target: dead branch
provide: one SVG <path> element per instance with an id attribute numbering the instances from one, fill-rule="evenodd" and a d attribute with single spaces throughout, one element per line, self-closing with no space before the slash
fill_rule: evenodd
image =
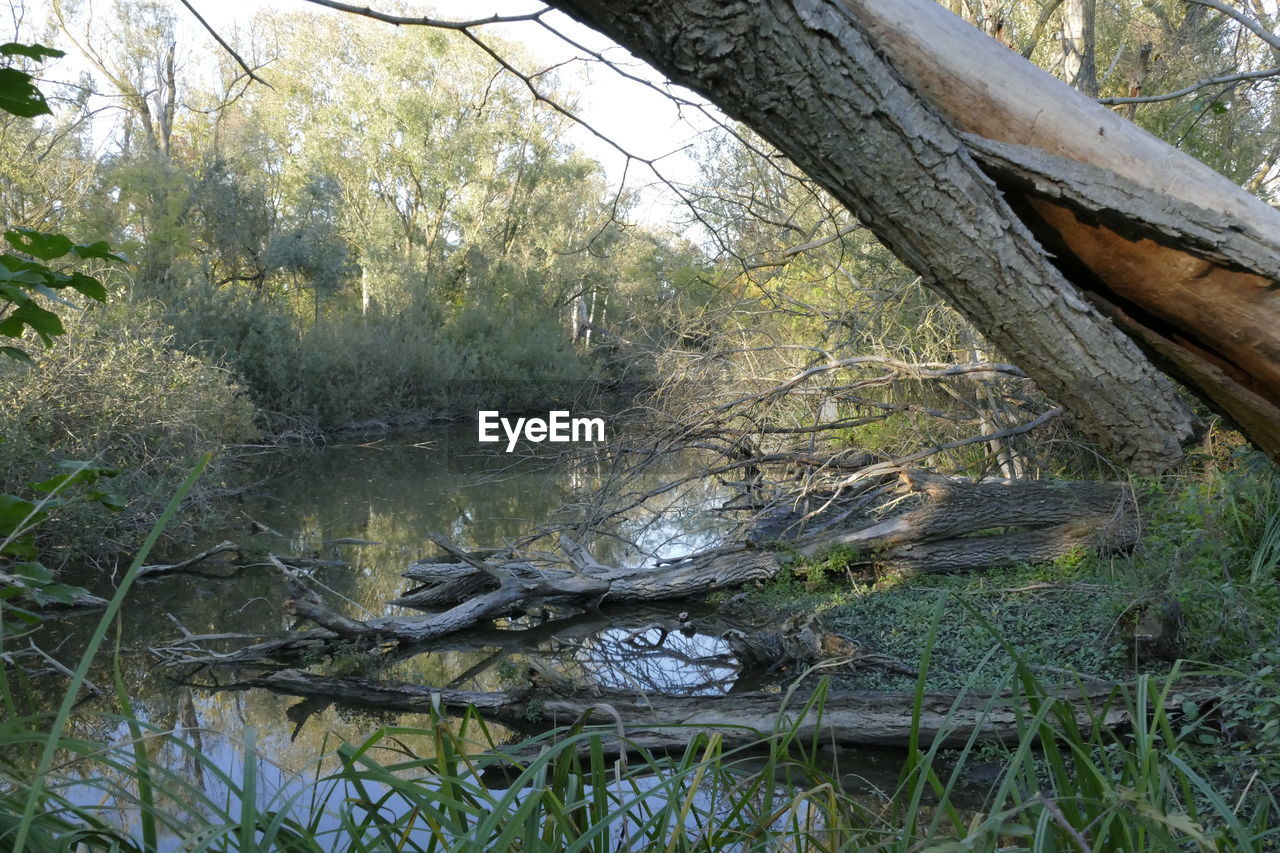
<path id="1" fill-rule="evenodd" d="M 230 541 L 224 541 L 191 557 L 177 563 L 169 565 L 149 565 L 141 567 L 138 572 L 138 578 L 154 578 L 158 576 L 185 572 L 216 555 L 231 552 L 241 554 L 241 547 L 237 544 Z"/>
<path id="2" fill-rule="evenodd" d="M 486 718 L 520 729 L 535 725 L 566 725 L 592 717 L 605 706 L 614 722 L 607 730 L 616 732 L 618 720 L 625 721 L 626 737 L 636 747 L 652 749 L 683 746 L 700 734 L 719 733 L 732 745 L 754 742 L 779 730 L 779 726 L 798 728 L 798 737 L 851 745 L 901 746 L 908 743 L 912 733 L 915 694 L 868 691 L 828 696 L 820 709 L 808 707 L 786 694 L 749 692 L 692 697 L 659 695 L 599 687 L 564 693 L 565 684 L 507 692 L 475 692 L 440 689 L 420 685 L 317 676 L 297 670 L 286 670 L 243 681 L 237 688 L 257 687 L 289 695 L 335 701 L 353 706 L 401 713 L 460 712 L 472 708 Z M 1007 694 L 963 695 L 932 693 L 924 695 L 918 722 L 920 744 L 964 745 L 972 735 L 984 740 L 1016 741 L 1027 712 L 1025 704 Z M 1116 686 L 1105 684 L 1063 688 L 1050 692 L 1050 699 L 1063 702 L 1086 732 L 1099 722 L 1113 728 L 1129 722 L 1124 711 L 1114 700 Z"/>

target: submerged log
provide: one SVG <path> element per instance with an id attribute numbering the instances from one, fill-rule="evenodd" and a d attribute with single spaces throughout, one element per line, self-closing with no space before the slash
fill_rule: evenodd
<path id="1" fill-rule="evenodd" d="M 242 682 L 238 687 L 257 687 L 288 695 L 329 700 L 362 708 L 402 713 L 461 712 L 471 708 L 487 719 L 519 729 L 571 724 L 586 717 L 607 724 L 615 733 L 622 727 L 630 744 L 644 749 L 682 747 L 699 734 L 718 733 L 731 745 L 751 743 L 773 732 L 795 730 L 802 739 L 820 737 L 824 742 L 848 745 L 904 746 L 910 742 L 915 694 L 866 691 L 827 696 L 820 705 L 784 694 L 757 692 L 694 696 L 673 696 L 597 687 L 567 694 L 535 686 L 520 691 L 498 692 L 457 691 L 404 683 L 387 683 L 355 678 L 316 676 L 297 670 L 285 670 Z M 1028 715 L 1028 703 L 1006 694 L 964 695 L 925 693 L 919 720 L 920 743 L 925 746 L 940 739 L 945 746 L 962 746 L 973 735 L 988 741 L 1016 741 Z M 1098 724 L 1114 728 L 1129 722 L 1126 712 L 1114 701 L 1116 686 L 1107 682 L 1054 690 L 1048 695 L 1069 705 L 1078 726 L 1087 732 Z"/>

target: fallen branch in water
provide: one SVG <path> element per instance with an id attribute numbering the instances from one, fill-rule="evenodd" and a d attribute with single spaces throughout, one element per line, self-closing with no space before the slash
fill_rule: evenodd
<path id="1" fill-rule="evenodd" d="M 138 572 L 137 577 L 142 578 L 187 572 L 207 560 L 220 554 L 233 552 L 239 555 L 242 549 L 238 544 L 228 541 L 224 541 L 187 559 L 171 565 L 149 565 L 141 567 Z"/>
<path id="2" fill-rule="evenodd" d="M 604 566 L 583 546 L 568 536 L 560 537 L 562 557 L 540 554 L 525 560 L 509 551 L 467 552 L 442 537 L 432 537 L 445 556 L 411 566 L 403 575 L 421 584 L 392 603 L 430 611 L 423 615 L 381 616 L 357 620 L 329 606 L 304 586 L 305 577 L 293 566 L 268 557 L 292 582 L 287 608 L 318 625 L 323 631 L 256 644 L 238 652 L 217 654 L 210 662 L 251 664 L 273 659 L 290 662 L 345 641 L 369 647 L 387 643 L 418 647 L 524 609 L 536 602 L 568 603 L 593 610 L 603 602 L 638 602 L 689 598 L 774 578 L 793 554 L 816 559 L 836 548 L 844 548 L 847 558 L 889 568 L 916 571 L 968 571 L 1017 563 L 1055 559 L 1082 548 L 1120 549 L 1134 544 L 1140 531 L 1133 493 L 1123 484 L 1038 481 L 975 481 L 910 471 L 900 476 L 900 488 L 921 499 L 913 509 L 888 519 L 862 524 L 852 529 L 818 532 L 778 546 L 786 551 L 744 542 L 653 566 L 628 568 Z M 875 652 L 853 649 L 843 656 L 894 671 L 902 667 Z M 192 655 L 183 652 L 177 659 L 192 662 Z"/>
<path id="3" fill-rule="evenodd" d="M 793 699 L 790 694 L 749 692 L 694 696 L 673 696 L 591 686 L 565 694 L 563 684 L 540 685 L 534 677 L 526 690 L 498 692 L 478 692 L 441 689 L 419 685 L 322 676 L 291 669 L 253 678 L 234 686 L 241 688 L 257 687 L 284 694 L 384 711 L 406 713 L 461 712 L 471 707 L 487 719 L 514 727 L 569 725 L 589 716 L 624 721 L 627 738 L 636 748 L 680 748 L 700 734 L 719 733 L 731 744 L 750 743 L 781 728 L 795 729 L 800 739 L 818 738 L 826 742 L 847 745 L 905 746 L 911 739 L 916 694 L 863 691 L 826 696 L 819 704 Z M 940 738 L 945 746 L 962 746 L 972 735 L 981 740 L 1017 741 L 1029 716 L 1028 703 L 1006 694 L 964 695 L 926 693 L 921 704 L 918 727 L 922 747 Z M 1077 725 L 1087 733 L 1097 724 L 1116 728 L 1131 721 L 1117 701 L 1117 684 L 1099 683 L 1054 689 L 1047 695 L 1068 705 Z"/>

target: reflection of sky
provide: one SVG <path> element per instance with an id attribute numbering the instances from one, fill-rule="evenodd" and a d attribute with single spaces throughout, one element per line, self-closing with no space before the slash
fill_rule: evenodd
<path id="1" fill-rule="evenodd" d="M 535 461 L 474 453 L 473 436 L 447 430 L 423 445 L 389 441 L 370 448 L 334 448 L 318 453 L 266 460 L 271 466 L 247 473 L 248 480 L 264 480 L 268 493 L 233 509 L 232 527 L 210 538 L 346 562 L 315 571 L 316 589 L 330 603 L 346 599 L 352 615 L 363 618 L 360 607 L 379 613 L 407 586 L 400 574 L 411 561 L 432 550 L 426 534 L 444 532 L 466 546 L 488 546 L 513 540 L 546 521 L 573 489 L 594 489 L 601 481 Z M 169 681 L 149 654 L 123 654 L 120 667 L 137 714 L 159 728 L 184 732 L 180 737 L 212 763 L 203 769 L 175 743 L 157 751 L 150 760 L 230 809 L 219 771 L 236 781 L 244 774 L 239 740 L 247 729 L 257 732 L 263 806 L 302 790 L 292 774 L 314 770 L 317 759 L 343 741 L 358 743 L 384 723 L 428 726 L 426 717 L 376 717 L 331 707 L 318 710 L 296 735 L 285 712 L 300 700 L 259 691 L 220 693 L 187 690 Z M 281 609 L 287 594 L 282 579 L 269 569 L 256 567 L 228 580 L 178 575 L 145 583 L 127 606 L 125 648 L 143 650 L 176 639 L 179 623 L 193 633 L 275 634 L 294 621 Z M 661 634 L 641 621 L 612 620 L 603 631 L 583 632 L 564 661 L 604 686 L 692 694 L 725 693 L 737 672 L 724 641 L 705 635 Z M 603 537 L 592 547 L 600 561 L 616 565 L 677 556 L 711 545 L 725 525 L 706 508 L 724 499 L 717 485 L 696 480 L 650 500 L 619 524 L 620 533 L 634 548 Z M 438 651 L 403 662 L 390 677 L 441 686 L 486 657 L 489 651 Z M 71 656 L 93 628 L 92 619 L 49 626 L 50 649 L 62 641 Z M 77 735 L 127 744 L 128 731 L 101 718 L 78 717 Z M 692 460 L 669 459 L 654 467 L 636 487 L 642 490 L 687 474 Z M 495 669 L 489 669 L 467 689 L 494 690 L 504 687 Z M 77 802 L 97 804 L 103 797 L 81 783 L 72 790 Z M 250 519 L 281 533 L 284 539 L 246 532 Z M 89 674 L 100 683 L 112 682 L 108 660 Z M 344 537 L 380 543 L 360 546 L 331 543 Z M 413 745 L 420 755 L 430 755 L 433 745 L 425 738 Z"/>
<path id="2" fill-rule="evenodd" d="M 241 792 L 250 780 L 259 793 L 257 810 L 269 820 L 276 812 L 312 826 L 319 844 L 332 843 L 332 849 L 349 849 L 353 826 L 362 824 L 366 814 L 361 803 L 375 803 L 383 821 L 401 824 L 393 833 L 400 849 L 438 849 L 441 840 L 461 834 L 450 830 L 461 818 L 469 827 L 483 827 L 474 840 L 484 844 L 517 819 L 523 824 L 529 817 L 515 815 L 531 797 L 544 795 L 545 787 L 536 787 L 537 777 L 524 777 L 535 784 L 487 783 L 482 776 L 463 774 L 456 783 L 466 790 L 473 805 L 464 814 L 454 809 L 446 823 L 429 812 L 443 807 L 437 779 L 424 769 L 400 774 L 403 778 L 415 780 L 418 787 L 412 800 L 391 792 L 389 785 L 363 777 L 357 781 L 327 779 L 328 768 L 290 774 L 257 753 L 247 769 L 245 743 L 219 737 L 205 740 L 202 753 L 226 775 L 203 780 L 198 804 L 186 799 L 187 814 L 163 798 L 185 788 L 189 780 L 159 775 L 156 787 L 162 816 L 174 822 L 159 826 L 158 851 L 190 850 L 190 835 L 204 820 L 234 839 L 242 814 Z M 648 851 L 664 845 L 674 831 L 682 831 L 690 840 L 733 815 L 750 825 L 765 804 L 759 794 L 746 794 L 734 774 L 696 774 L 696 765 L 682 773 L 636 773 L 620 779 L 608 772 L 609 784 L 601 789 L 586 783 L 577 790 L 579 802 L 591 802 L 603 791 L 609 818 L 608 826 L 592 825 L 608 836 L 610 851 Z M 773 812 L 795 794 L 780 785 L 773 790 L 772 825 L 778 832 L 816 816 L 802 799 Z M 659 838 L 643 838 L 643 827 L 654 827 L 652 817 L 670 799 L 684 806 L 683 821 L 660 821 Z M 136 810 L 104 807 L 99 816 L 141 835 Z M 59 791 L 73 801 L 95 803 L 100 796 L 91 786 L 72 784 Z M 391 742 L 387 751 L 372 749 L 369 755 L 389 763 L 406 758 Z M 369 849 L 389 849 L 376 829 L 367 828 L 362 836 Z M 688 781 L 696 777 L 699 787 L 690 798 Z M 317 811 L 316 804 L 329 804 Z"/>
<path id="3" fill-rule="evenodd" d="M 730 661 L 728 644 L 722 639 L 700 634 L 687 635 L 678 631 L 663 633 L 659 628 L 650 628 L 637 635 L 627 629 L 607 629 L 585 644 L 574 656 L 591 678 L 602 686 L 650 692 L 664 692 L 689 695 L 714 695 L 728 692 L 738 671 Z"/>

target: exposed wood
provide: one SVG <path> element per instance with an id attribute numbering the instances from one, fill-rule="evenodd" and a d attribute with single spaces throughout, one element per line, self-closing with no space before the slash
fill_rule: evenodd
<path id="1" fill-rule="evenodd" d="M 1280 233 L 1280 212 L 1248 193 L 1200 161 L 1158 139 L 995 42 L 931 0 L 839 0 L 905 82 L 956 130 L 996 141 L 1034 147 L 1054 156 L 1093 165 L 1160 196 L 1215 211 L 1234 221 L 1239 229 L 1274 243 Z"/>
<path id="2" fill-rule="evenodd" d="M 728 113 L 752 126 L 848 207 L 890 249 L 978 327 L 999 350 L 1070 411 L 1083 431 L 1139 470 L 1160 470 L 1181 461 L 1181 445 L 1195 436 L 1197 422 L 1134 344 L 1084 301 L 1051 262 L 953 132 L 885 59 L 889 52 L 848 15 L 863 5 L 845 6 L 830 0 L 771 0 L 764 2 L 709 0 L 556 0 L 553 5 L 613 37 L 676 81 L 709 97 Z M 1018 55 L 961 23 L 930 0 L 903 6 L 894 0 L 882 4 L 895 29 L 917 34 L 917 19 L 942 14 L 1021 66 L 1027 65 Z M 939 46 L 925 43 L 923 54 L 933 59 Z"/>
<path id="3" fill-rule="evenodd" d="M 248 680 L 237 686 L 262 688 L 289 695 L 330 700 L 358 707 L 404 713 L 461 712 L 471 707 L 488 719 L 522 729 L 531 725 L 569 725 L 584 717 L 617 729 L 620 720 L 630 741 L 642 748 L 681 747 L 698 734 L 717 732 L 733 745 L 753 742 L 783 726 L 796 726 L 800 738 L 847 745 L 903 746 L 910 742 L 914 694 L 870 691 L 827 696 L 820 713 L 805 709 L 803 700 L 776 693 L 752 693 L 683 697 L 600 688 L 567 695 L 537 688 L 516 692 L 472 692 L 440 689 L 419 685 L 316 676 L 296 670 L 286 670 Z M 962 697 L 932 693 L 925 694 L 919 722 L 920 743 L 925 746 L 940 738 L 946 746 L 961 746 L 976 732 L 980 740 L 1016 741 L 1018 736 L 1018 701 L 1006 696 L 976 695 Z M 1104 684 L 1058 690 L 1054 695 L 1071 705 L 1077 724 L 1088 730 L 1098 718 L 1111 728 L 1128 722 L 1124 712 L 1109 701 L 1115 686 Z"/>
<path id="4" fill-rule="evenodd" d="M 1280 348 L 1277 267 L 1265 258 L 1280 249 L 1280 213 L 1198 161 L 1155 138 L 1033 65 L 930 0 L 773 0 L 762 2 L 558 0 L 553 4 L 619 41 L 682 85 L 695 89 L 758 131 L 843 202 L 885 243 L 1071 413 L 1079 426 L 1130 464 L 1148 470 L 1174 463 L 1197 425 L 1149 374 L 1149 367 L 1112 339 L 1111 325 L 1091 311 L 1076 312 L 1080 287 L 1100 295 L 1096 303 L 1117 305 L 1150 330 L 1157 317 L 1162 344 L 1192 351 L 1191 360 L 1215 365 L 1221 374 L 1197 370 L 1177 374 L 1276 458 L 1280 453 L 1270 433 L 1257 431 L 1272 413 L 1250 409 L 1257 398 L 1280 404 L 1276 353 Z M 1142 188 L 1141 205 L 1121 214 L 1087 200 L 1091 217 L 1039 215 L 1024 182 L 1009 184 L 996 176 L 1012 207 L 971 171 L 968 144 L 953 143 L 952 131 L 1042 151 L 1047 155 L 1092 166 L 1125 186 Z M 1163 229 L 1185 210 L 1210 211 L 1224 226 L 1219 239 L 1265 247 L 1263 254 L 1207 260 L 1203 241 L 1183 235 L 1137 238 L 1135 232 Z M 1040 264 L 1040 244 L 1065 247 L 1076 264 L 1062 278 Z M 1119 398 L 1155 403 L 1148 417 L 1137 416 Z M 1224 388 L 1222 374 L 1240 387 Z"/>
<path id="5" fill-rule="evenodd" d="M 843 0 L 909 85 L 957 130 L 1003 189 L 1031 195 L 1036 216 L 1023 220 L 1052 252 L 1068 251 L 1090 274 L 1067 276 L 1080 287 L 1101 292 L 1096 304 L 1112 304 L 1129 314 L 1145 314 L 1167 325 L 1154 343 L 1148 335 L 1133 334 L 1171 372 L 1238 425 L 1259 448 L 1280 460 L 1280 299 L 1280 213 L 1196 159 L 1172 147 L 994 43 L 927 0 Z M 992 149 L 1021 161 L 1015 171 L 992 162 Z M 1044 153 L 1041 159 L 1027 153 L 1028 148 Z M 1178 369 L 1187 360 L 1195 369 Z M 900 26 L 905 15 L 913 26 Z"/>

